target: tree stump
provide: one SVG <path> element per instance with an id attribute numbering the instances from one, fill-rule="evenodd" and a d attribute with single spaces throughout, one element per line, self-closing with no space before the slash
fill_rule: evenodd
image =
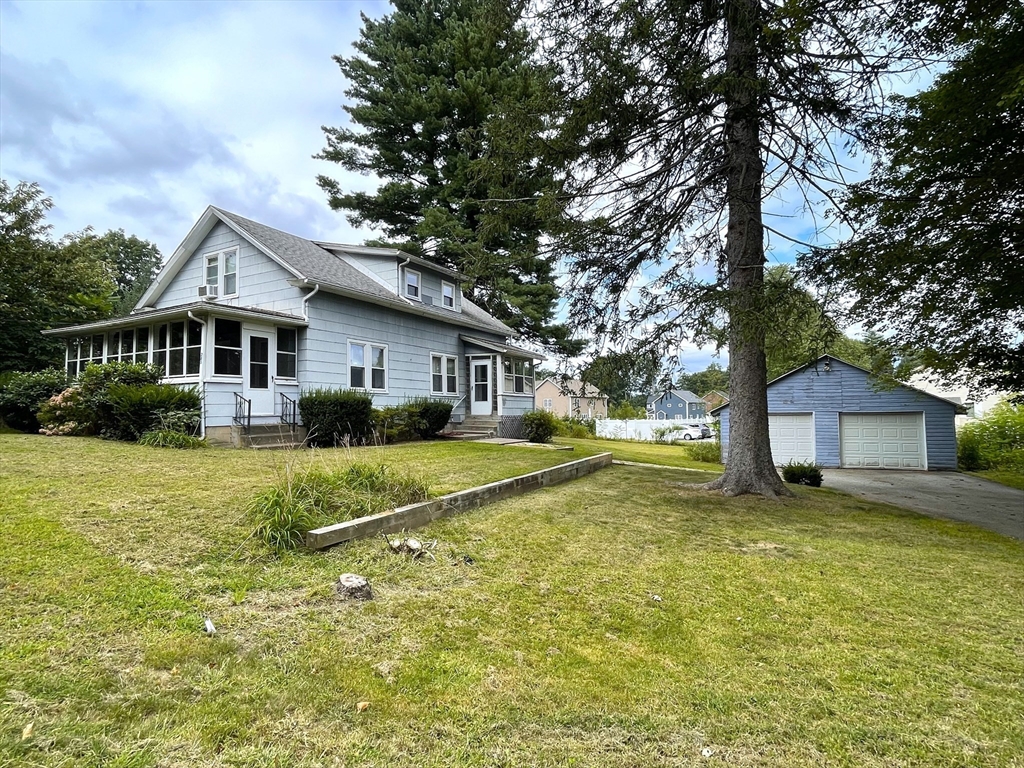
<path id="1" fill-rule="evenodd" d="M 336 590 L 339 596 L 343 599 L 366 600 L 372 600 L 373 596 L 371 587 L 369 583 L 364 577 L 354 574 L 341 574 L 336 585 Z"/>

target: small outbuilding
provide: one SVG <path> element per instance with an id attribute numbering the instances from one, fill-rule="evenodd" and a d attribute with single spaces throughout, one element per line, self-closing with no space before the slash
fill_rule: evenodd
<path id="1" fill-rule="evenodd" d="M 964 409 L 954 402 L 907 385 L 882 383 L 868 371 L 833 357 L 823 356 L 817 360 L 787 373 L 768 383 L 769 436 L 775 465 L 791 462 L 815 462 L 827 468 L 867 468 L 921 470 L 955 470 L 957 466 L 955 415 Z M 723 461 L 728 462 L 729 436 L 729 403 L 710 412 L 720 418 Z"/>

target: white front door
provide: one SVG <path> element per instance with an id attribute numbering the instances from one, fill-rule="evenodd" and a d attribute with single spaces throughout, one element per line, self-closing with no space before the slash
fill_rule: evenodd
<path id="1" fill-rule="evenodd" d="M 846 468 L 917 469 L 922 470 L 926 468 L 923 412 L 903 413 L 844 413 L 839 415 L 840 431 L 840 466 Z"/>
<path id="2" fill-rule="evenodd" d="M 813 418 L 812 414 L 769 414 L 769 437 L 774 465 L 781 466 L 791 461 L 798 462 L 811 462 L 815 461 Z"/>
<path id="3" fill-rule="evenodd" d="M 491 358 L 486 359 L 472 359 L 470 363 L 471 367 L 472 392 L 471 397 L 471 415 L 492 415 L 492 374 Z"/>
<path id="4" fill-rule="evenodd" d="M 251 400 L 251 412 L 253 416 L 274 414 L 274 389 L 273 382 L 274 368 L 273 361 L 275 349 L 275 335 L 273 329 L 248 328 L 243 325 L 243 396 Z"/>

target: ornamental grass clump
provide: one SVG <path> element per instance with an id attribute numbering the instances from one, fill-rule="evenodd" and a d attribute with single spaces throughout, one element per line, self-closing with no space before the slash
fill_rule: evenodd
<path id="1" fill-rule="evenodd" d="M 421 480 L 401 474 L 382 464 L 355 464 L 336 470 L 314 467 L 295 473 L 289 466 L 280 482 L 256 494 L 246 507 L 247 518 L 254 528 L 254 536 L 278 553 L 299 547 L 308 531 L 326 525 L 386 511 L 428 499 L 428 487 Z"/>
<path id="2" fill-rule="evenodd" d="M 793 484 L 805 485 L 815 487 L 821 487 L 823 480 L 822 469 L 822 465 L 811 462 L 796 462 L 792 460 L 782 467 L 782 474 L 785 482 Z"/>

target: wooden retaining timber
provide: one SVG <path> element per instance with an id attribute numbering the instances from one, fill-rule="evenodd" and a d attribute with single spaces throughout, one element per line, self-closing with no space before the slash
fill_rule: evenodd
<path id="1" fill-rule="evenodd" d="M 454 493 L 435 499 L 398 508 L 394 510 L 339 523 L 310 531 L 305 535 L 306 548 L 317 550 L 348 541 L 421 527 L 435 520 L 468 511 L 507 498 L 581 477 L 612 464 L 612 453 L 604 453 L 505 480 Z"/>

